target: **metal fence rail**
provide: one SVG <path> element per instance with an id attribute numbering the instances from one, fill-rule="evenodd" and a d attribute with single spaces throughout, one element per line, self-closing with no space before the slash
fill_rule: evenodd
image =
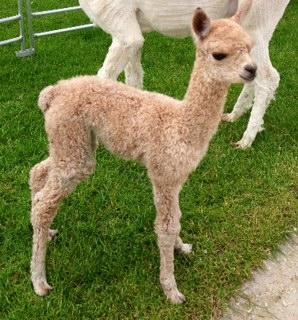
<path id="1" fill-rule="evenodd" d="M 25 56 L 26 49 L 25 48 L 26 45 L 25 40 L 25 32 L 24 23 L 23 4 L 23 0 L 18 0 L 18 14 L 14 16 L 7 17 L 0 19 L 0 24 L 5 24 L 14 22 L 18 21 L 19 22 L 19 26 L 20 34 L 18 37 L 12 38 L 6 40 L 0 41 L 0 46 L 4 46 L 10 44 L 18 42 L 21 42 L 21 50 L 15 54 L 20 57 Z"/>
<path id="2" fill-rule="evenodd" d="M 0 46 L 21 41 L 21 50 L 17 54 L 18 57 L 32 56 L 36 51 L 36 47 L 35 38 L 59 34 L 90 28 L 96 26 L 93 24 L 88 24 L 80 25 L 72 27 L 65 28 L 52 30 L 43 32 L 35 32 L 33 26 L 33 20 L 36 18 L 40 18 L 56 14 L 74 12 L 81 11 L 81 7 L 79 6 L 57 9 L 37 12 L 33 12 L 31 5 L 31 0 L 26 0 L 27 16 L 26 16 L 28 24 L 28 36 L 29 48 L 26 49 L 26 36 L 24 26 L 24 12 L 23 10 L 24 0 L 18 0 L 18 15 L 4 18 L 0 20 L 0 24 L 12 22 L 19 21 L 20 27 L 20 36 L 0 42 Z"/>
<path id="3" fill-rule="evenodd" d="M 81 7 L 79 6 L 64 8 L 45 11 L 35 12 L 32 11 L 31 2 L 30 0 L 27 0 L 28 27 L 29 29 L 29 38 L 31 54 L 34 54 L 36 47 L 35 42 L 35 38 L 39 38 L 45 36 L 55 35 L 57 34 L 80 30 L 90 28 L 96 26 L 93 24 L 88 24 L 71 27 L 53 30 L 42 32 L 34 32 L 33 25 L 33 19 L 36 18 L 40 18 L 56 14 L 72 12 L 79 11 L 81 11 Z"/>

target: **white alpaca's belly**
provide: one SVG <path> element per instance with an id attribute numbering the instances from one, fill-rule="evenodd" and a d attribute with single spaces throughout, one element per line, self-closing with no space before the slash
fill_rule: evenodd
<path id="1" fill-rule="evenodd" d="M 190 0 L 186 1 L 180 0 L 173 1 L 169 0 L 136 0 L 135 5 L 138 8 L 137 11 L 138 20 L 141 26 L 142 31 L 145 32 L 156 31 L 168 36 L 177 37 L 185 37 L 191 35 L 191 18 L 196 7 L 202 7 L 212 19 L 223 18 L 227 13 L 229 0 Z"/>

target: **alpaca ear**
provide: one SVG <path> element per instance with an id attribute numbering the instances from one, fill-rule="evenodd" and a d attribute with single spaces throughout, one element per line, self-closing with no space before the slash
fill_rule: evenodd
<path id="1" fill-rule="evenodd" d="M 237 11 L 234 16 L 233 16 L 230 18 L 239 24 L 240 24 L 248 13 L 250 9 L 252 4 L 252 0 L 238 0 L 238 7 Z"/>
<path id="2" fill-rule="evenodd" d="M 211 29 L 211 22 L 209 18 L 206 14 L 201 8 L 197 8 L 195 11 L 192 22 L 193 30 L 200 40 L 203 40 L 209 33 Z"/>

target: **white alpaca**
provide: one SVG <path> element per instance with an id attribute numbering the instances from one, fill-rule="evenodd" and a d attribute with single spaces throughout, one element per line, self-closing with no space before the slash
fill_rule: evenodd
<path id="1" fill-rule="evenodd" d="M 197 7 L 203 8 L 211 18 L 215 19 L 233 15 L 236 11 L 238 4 L 238 0 L 125 0 L 79 0 L 81 7 L 92 21 L 112 36 L 112 44 L 101 69 L 97 74 L 102 78 L 117 79 L 120 73 L 124 70 L 127 84 L 139 88 L 143 87 L 143 71 L 141 63 L 141 52 L 144 40 L 142 32 L 156 31 L 172 37 L 186 37 L 192 34 L 190 23 L 193 10 Z M 279 74 L 271 63 L 269 53 L 269 43 L 274 31 L 290 0 L 255 0 L 252 5 L 252 9 L 242 22 L 242 25 L 254 40 L 255 46 L 252 55 L 258 66 L 258 73 L 255 83 L 245 85 L 232 112 L 223 116 L 224 121 L 234 122 L 252 107 L 252 111 L 247 128 L 241 140 L 235 144 L 240 148 L 246 148 L 251 146 L 258 132 L 263 130 L 263 118 L 267 108 L 274 95 L 279 83 Z"/>

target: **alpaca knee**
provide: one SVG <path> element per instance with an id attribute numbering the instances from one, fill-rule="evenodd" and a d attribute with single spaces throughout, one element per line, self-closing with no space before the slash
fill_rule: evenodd
<path id="1" fill-rule="evenodd" d="M 29 182 L 30 188 L 31 189 L 33 193 L 35 193 L 41 190 L 45 185 L 47 180 L 49 169 L 49 161 L 48 159 L 46 160 L 41 162 L 37 164 L 31 169 L 30 174 Z"/>
<path id="2" fill-rule="evenodd" d="M 55 216 L 60 202 L 63 197 L 63 193 L 64 193 L 62 188 L 52 187 L 54 188 L 44 188 L 47 189 L 36 193 L 32 201 L 31 220 L 33 230 L 40 230 L 40 229 L 48 231 L 53 220 Z"/>
<path id="3" fill-rule="evenodd" d="M 265 101 L 266 108 L 267 107 L 273 98 L 274 100 L 275 93 L 279 85 L 280 80 L 280 76 L 278 72 L 275 68 L 271 66 L 272 67 L 268 67 L 265 69 L 260 71 L 260 73 L 259 77 L 257 77 L 255 84 L 256 100 L 258 100 L 258 97 L 266 96 Z"/>
<path id="4" fill-rule="evenodd" d="M 181 228 L 181 226 L 179 221 L 180 220 L 171 218 L 169 219 L 165 219 L 161 221 L 158 219 L 156 220 L 155 225 L 155 231 L 157 235 L 172 235 L 176 237 L 179 235 Z"/>
<path id="5" fill-rule="evenodd" d="M 67 182 L 67 180 L 57 169 L 53 169 L 49 175 L 46 182 L 44 187 L 33 195 L 32 199 L 31 222 L 34 230 L 38 230 L 41 229 L 47 232 L 56 214 L 59 204 L 63 199 L 69 192 L 73 184 Z"/>
<path id="6" fill-rule="evenodd" d="M 144 39 L 141 34 L 140 36 L 134 37 L 130 37 L 126 39 L 118 41 L 122 50 L 122 53 L 126 55 L 127 57 L 127 59 L 126 64 L 140 52 L 143 46 L 144 42 Z"/>
<path id="7" fill-rule="evenodd" d="M 138 52 L 143 46 L 144 42 L 144 38 L 140 35 L 140 36 L 132 38 L 129 38 L 122 42 L 122 46 L 126 49 L 130 51 L 131 54 Z"/>

